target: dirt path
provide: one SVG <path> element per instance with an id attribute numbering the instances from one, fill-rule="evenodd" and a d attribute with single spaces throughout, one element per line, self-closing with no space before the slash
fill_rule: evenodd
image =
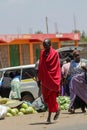
<path id="1" fill-rule="evenodd" d="M 83 114 L 79 109 L 76 113 L 77 114 L 70 114 L 66 111 L 61 111 L 61 113 L 58 120 L 55 122 L 52 120 L 52 124 L 50 125 L 48 125 L 46 124 L 47 112 L 43 113 L 31 114 L 21 116 L 11 117 L 7 117 L 3 120 L 0 120 L 0 130 L 41 130 L 48 129 L 46 130 L 60 129 L 60 130 L 67 126 L 74 126 L 74 127 L 78 125 L 85 124 L 83 123 L 87 122 L 87 113 Z M 52 115 L 52 118 L 53 118 L 54 115 Z"/>

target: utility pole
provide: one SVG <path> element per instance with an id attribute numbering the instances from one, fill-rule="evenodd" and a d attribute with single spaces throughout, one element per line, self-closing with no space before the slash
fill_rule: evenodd
<path id="1" fill-rule="evenodd" d="M 77 29 L 76 24 L 76 18 L 75 14 L 73 15 L 74 21 L 74 31 L 78 30 Z"/>
<path id="2" fill-rule="evenodd" d="M 22 27 L 17 27 L 17 33 L 20 34 L 22 33 L 21 28 Z"/>
<path id="3" fill-rule="evenodd" d="M 55 33 L 58 34 L 58 25 L 55 21 L 54 27 L 55 25 Z"/>
<path id="4" fill-rule="evenodd" d="M 46 15 L 46 31 L 48 35 L 48 17 Z"/>
<path id="5" fill-rule="evenodd" d="M 31 34 L 33 33 L 32 28 L 29 28 L 28 33 Z"/>

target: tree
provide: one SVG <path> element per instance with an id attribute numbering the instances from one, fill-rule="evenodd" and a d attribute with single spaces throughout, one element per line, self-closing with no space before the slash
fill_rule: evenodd
<path id="1" fill-rule="evenodd" d="M 80 33 L 80 30 L 74 30 L 71 32 L 76 33 Z"/>
<path id="2" fill-rule="evenodd" d="M 84 30 L 83 32 L 82 30 L 81 39 L 85 39 L 86 35 Z"/>
<path id="3" fill-rule="evenodd" d="M 35 32 L 35 34 L 43 34 L 43 32 L 39 30 L 40 31 Z"/>

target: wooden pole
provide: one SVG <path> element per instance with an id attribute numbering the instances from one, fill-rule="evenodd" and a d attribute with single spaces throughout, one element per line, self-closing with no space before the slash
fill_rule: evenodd
<path id="1" fill-rule="evenodd" d="M 34 59 L 33 48 L 33 43 L 29 43 L 30 47 L 29 49 L 30 55 L 30 64 L 33 64 L 34 63 Z"/>
<path id="2" fill-rule="evenodd" d="M 8 51 L 8 65 L 10 68 L 10 45 L 9 44 L 7 45 Z"/>
<path id="3" fill-rule="evenodd" d="M 22 53 L 21 44 L 19 44 L 19 53 L 20 61 L 20 65 L 22 65 Z"/>
<path id="4" fill-rule="evenodd" d="M 78 46 L 78 42 L 79 41 L 75 40 L 75 46 Z"/>

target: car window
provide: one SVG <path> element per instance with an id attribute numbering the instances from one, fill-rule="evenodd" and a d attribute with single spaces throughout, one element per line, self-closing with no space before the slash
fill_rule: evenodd
<path id="1" fill-rule="evenodd" d="M 35 76 L 35 69 L 33 68 L 24 68 L 22 71 L 22 80 L 25 79 L 34 78 Z"/>
<path id="2" fill-rule="evenodd" d="M 8 77 L 13 78 L 17 76 L 18 76 L 19 73 L 19 77 L 21 73 L 21 69 L 15 69 L 13 70 L 8 70 L 4 73 L 4 77 Z"/>

